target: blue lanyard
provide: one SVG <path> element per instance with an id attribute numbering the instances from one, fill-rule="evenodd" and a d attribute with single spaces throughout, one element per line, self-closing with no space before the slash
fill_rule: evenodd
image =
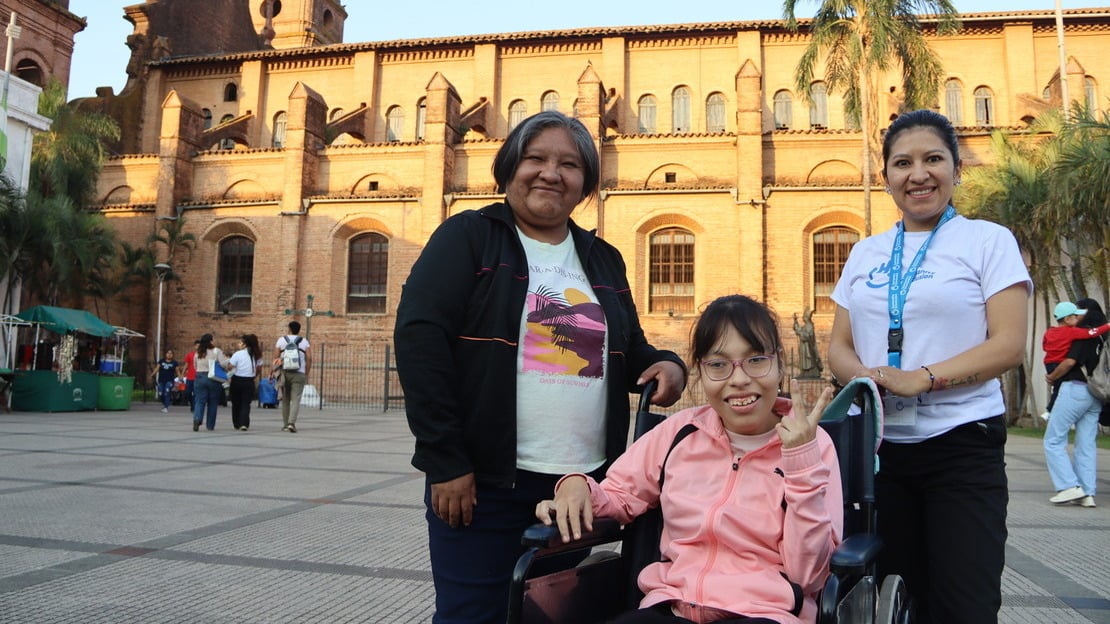
<path id="1" fill-rule="evenodd" d="M 888 366 L 901 369 L 901 357 L 904 334 L 902 324 L 902 316 L 908 291 L 925 256 L 931 240 L 942 225 L 957 215 L 955 209 L 949 204 L 938 222 L 920 248 L 904 274 L 902 272 L 902 261 L 904 245 L 904 221 L 898 223 L 891 255 L 888 294 L 888 303 L 890 322 L 888 334 Z"/>

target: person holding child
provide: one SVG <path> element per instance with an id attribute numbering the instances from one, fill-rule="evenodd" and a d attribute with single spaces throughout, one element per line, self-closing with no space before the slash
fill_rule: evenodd
<path id="1" fill-rule="evenodd" d="M 554 498 L 538 503 L 535 516 L 548 525 L 556 524 L 565 542 L 579 537 L 597 515 L 611 517 L 624 524 L 658 505 L 662 511 L 661 559 L 642 570 L 637 580 L 645 595 L 638 610 L 619 615 L 612 623 L 731 622 L 780 624 L 816 621 L 816 596 L 828 576 L 830 560 L 844 529 L 840 470 L 832 440 L 818 424 L 833 390 L 826 386 L 811 409 L 778 396 L 784 376 L 783 350 L 776 315 L 764 305 L 746 296 L 732 295 L 713 300 L 701 314 L 692 332 L 691 361 L 709 404 L 677 412 L 636 441 L 612 466 L 600 482 L 582 473 L 567 474 L 556 485 Z M 791 396 L 802 396 L 797 381 L 791 381 Z"/>

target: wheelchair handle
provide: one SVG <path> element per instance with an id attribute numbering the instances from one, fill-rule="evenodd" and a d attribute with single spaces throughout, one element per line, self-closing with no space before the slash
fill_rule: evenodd
<path id="1" fill-rule="evenodd" d="M 658 385 L 658 380 L 655 378 L 650 378 L 643 386 L 640 395 L 637 412 L 646 412 L 650 411 L 651 401 L 651 396 L 656 392 Z"/>

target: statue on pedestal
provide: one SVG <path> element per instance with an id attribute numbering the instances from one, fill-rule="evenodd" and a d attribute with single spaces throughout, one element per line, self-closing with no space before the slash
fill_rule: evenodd
<path id="1" fill-rule="evenodd" d="M 823 368 L 818 352 L 814 325 L 812 321 L 813 310 L 806 308 L 803 315 L 804 322 L 800 323 L 796 312 L 793 316 L 793 328 L 798 338 L 800 379 L 820 379 Z"/>

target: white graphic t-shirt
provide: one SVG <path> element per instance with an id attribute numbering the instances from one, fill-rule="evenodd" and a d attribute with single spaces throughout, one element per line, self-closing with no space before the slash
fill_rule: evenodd
<path id="1" fill-rule="evenodd" d="M 556 245 L 535 241 L 517 230 L 524 247 L 529 267 L 529 289 L 521 321 L 517 374 L 517 465 L 520 469 L 549 474 L 592 471 L 604 463 L 606 384 L 605 357 L 608 338 L 604 314 L 583 270 L 571 237 Z"/>

